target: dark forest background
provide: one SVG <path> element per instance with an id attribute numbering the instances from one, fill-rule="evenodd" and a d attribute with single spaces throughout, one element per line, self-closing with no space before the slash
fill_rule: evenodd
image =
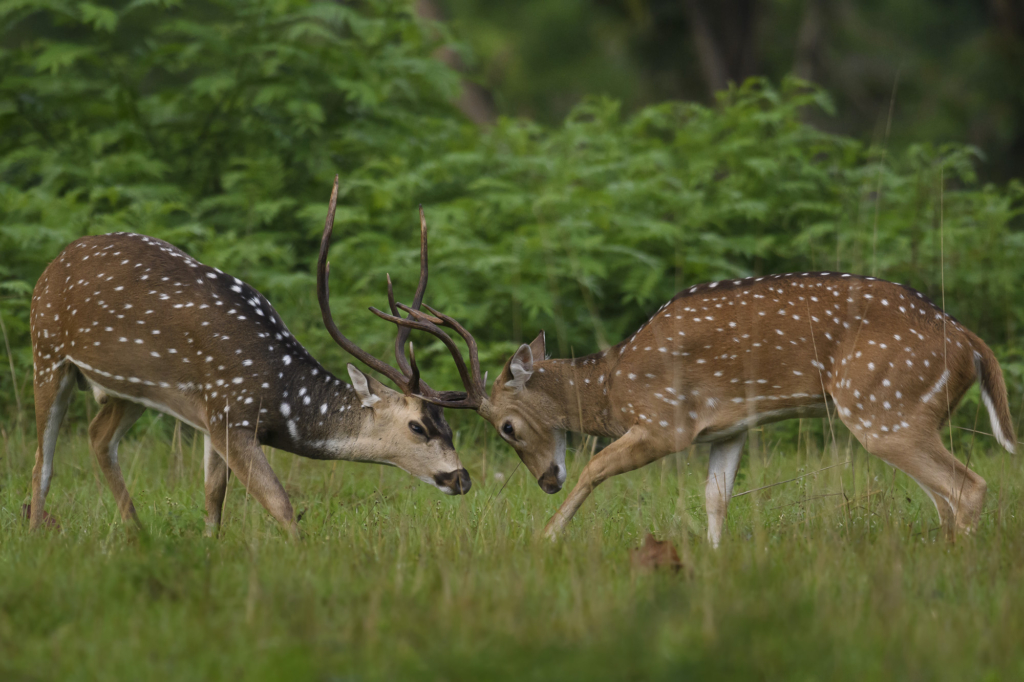
<path id="1" fill-rule="evenodd" d="M 1024 173 L 1024 4 L 1017 0 L 776 0 L 589 0 L 498 2 L 483 0 L 418 0 L 421 15 L 447 19 L 456 33 L 461 66 L 483 93 L 483 97 L 466 99 L 476 120 L 492 120 L 497 114 L 526 116 L 555 125 L 587 94 L 602 93 L 621 100 L 628 111 L 674 98 L 713 104 L 715 93 L 752 76 L 764 76 L 776 82 L 789 73 L 819 84 L 830 93 L 837 107 L 829 116 L 809 111 L 807 120 L 822 129 L 878 143 L 888 139 L 897 146 L 928 140 L 973 144 L 984 152 L 983 178 L 1004 180 Z"/>

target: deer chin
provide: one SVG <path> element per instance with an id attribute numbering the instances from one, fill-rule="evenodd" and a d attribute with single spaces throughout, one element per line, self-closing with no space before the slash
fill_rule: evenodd
<path id="1" fill-rule="evenodd" d="M 467 469 L 460 468 L 452 471 L 436 474 L 432 476 L 426 475 L 413 475 L 418 479 L 436 488 L 446 495 L 454 496 L 467 494 L 472 486 L 472 482 Z"/>

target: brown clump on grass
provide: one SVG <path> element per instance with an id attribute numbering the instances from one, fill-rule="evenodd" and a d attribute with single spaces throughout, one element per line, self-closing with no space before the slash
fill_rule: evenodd
<path id="1" fill-rule="evenodd" d="M 659 541 L 649 532 L 641 546 L 630 550 L 630 561 L 632 569 L 639 572 L 652 572 L 659 569 L 665 569 L 677 573 L 684 567 L 676 549 L 670 541 Z"/>
<path id="2" fill-rule="evenodd" d="M 59 521 L 53 516 L 44 510 L 43 513 L 43 525 L 47 528 L 51 528 L 60 532 L 61 528 Z M 23 504 L 21 509 L 22 513 L 22 518 L 27 521 L 31 515 L 31 504 Z"/>

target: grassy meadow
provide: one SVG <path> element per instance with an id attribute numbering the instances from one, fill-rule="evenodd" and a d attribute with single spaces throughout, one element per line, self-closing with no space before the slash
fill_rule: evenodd
<path id="1" fill-rule="evenodd" d="M 704 538 L 703 488 L 707 451 L 697 447 L 607 483 L 595 492 L 558 545 L 535 537 L 565 494 L 544 495 L 509 448 L 492 441 L 477 420 L 459 421 L 457 444 L 475 483 L 468 496 L 450 498 L 394 469 L 359 464 L 314 462 L 272 450 L 270 460 L 302 517 L 303 542 L 292 544 L 235 480 L 230 484 L 220 539 L 203 538 L 202 446 L 185 430 L 182 447 L 172 446 L 168 418 L 145 416 L 122 443 L 120 461 L 147 533 L 140 535 L 125 527 L 88 451 L 84 420 L 68 420 L 57 451 L 55 476 L 47 506 L 61 527 L 30 535 L 19 509 L 28 499 L 34 442 L 29 428 L 5 423 L 0 482 L 0 680 L 152 679 L 365 680 L 683 679 L 711 675 L 721 678 L 819 680 L 1007 680 L 1024 678 L 1024 518 L 1024 467 L 983 436 L 958 438 L 958 453 L 990 483 L 988 505 L 977 533 L 951 544 L 939 539 L 934 508 L 913 481 L 851 445 L 841 430 L 834 445 L 823 442 L 821 422 L 756 433 L 737 480 L 737 493 L 801 477 L 733 499 L 722 549 L 714 552 Z M 631 567 L 629 552 L 649 531 L 677 545 L 684 570 L 646 572 Z M 595 444 L 586 440 L 569 458 L 571 485 Z"/>

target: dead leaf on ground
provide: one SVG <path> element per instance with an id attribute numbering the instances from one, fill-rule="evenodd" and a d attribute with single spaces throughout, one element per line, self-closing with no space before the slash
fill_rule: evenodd
<path id="1" fill-rule="evenodd" d="M 60 531 L 61 527 L 57 519 L 44 510 L 43 513 L 43 523 L 44 527 L 51 528 Z M 31 515 L 31 504 L 24 504 L 22 507 L 22 516 L 25 520 L 29 520 Z"/>
<path id="2" fill-rule="evenodd" d="M 658 541 L 652 534 L 648 533 L 643 543 L 640 547 L 630 550 L 630 561 L 632 569 L 642 572 L 649 572 L 661 569 L 671 570 L 673 572 L 679 572 L 684 567 L 676 549 L 670 541 Z"/>

